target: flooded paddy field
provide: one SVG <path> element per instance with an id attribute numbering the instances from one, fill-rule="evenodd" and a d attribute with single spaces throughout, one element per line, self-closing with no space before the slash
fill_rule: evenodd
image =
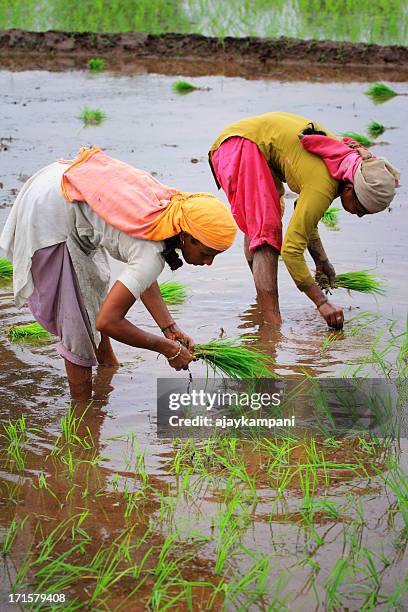
<path id="1" fill-rule="evenodd" d="M 114 343 L 121 365 L 117 371 L 97 370 L 95 401 L 82 418 L 82 408 L 66 417 L 69 398 L 63 366 L 52 344 L 10 344 L 6 333 L 11 324 L 33 320 L 28 310 L 14 308 L 10 284 L 0 286 L 0 470 L 1 610 L 14 609 L 8 593 L 43 593 L 67 598 L 53 600 L 54 609 L 124 610 L 163 609 L 294 610 L 406 609 L 406 553 L 408 521 L 406 481 L 407 439 L 314 438 L 196 443 L 156 438 L 156 381 L 158 377 L 189 378 L 168 368 L 163 357 Z M 191 296 L 173 312 L 180 326 L 200 343 L 219 336 L 222 328 L 229 338 L 251 333 L 253 345 L 274 358 L 276 374 L 291 377 L 307 374 L 320 377 L 390 373 L 391 377 L 402 373 L 408 290 L 406 186 L 407 98 L 398 96 L 383 105 L 374 105 L 364 94 L 368 83 L 261 80 L 204 76 L 193 78 L 201 90 L 181 97 L 172 92 L 173 76 L 145 73 L 92 75 L 85 71 L 59 72 L 2 70 L 0 74 L 1 134 L 0 228 L 4 223 L 18 189 L 33 172 L 56 159 L 73 157 L 80 146 L 97 144 L 113 156 L 154 173 L 160 181 L 187 191 L 216 191 L 206 158 L 209 146 L 222 127 L 235 119 L 280 109 L 316 119 L 338 134 L 348 131 L 364 132 L 372 119 L 397 129 L 386 130 L 372 150 L 387 157 L 401 170 L 402 182 L 390 211 L 359 220 L 340 210 L 338 231 L 320 227 L 321 238 L 337 272 L 372 268 L 384 282 L 387 294 L 378 298 L 336 290 L 332 300 L 345 308 L 345 330 L 332 335 L 307 299 L 298 292 L 281 263 L 279 279 L 283 324 L 279 332 L 261 325 L 252 280 L 242 254 L 242 237 L 208 269 L 184 266 L 174 274 L 164 270 L 159 282 L 175 277 L 190 286 Z M 107 116 L 100 126 L 84 127 L 79 117 L 84 106 L 100 108 Z M 153 331 L 155 326 L 137 303 L 130 313 L 131 321 Z M 295 194 L 286 193 L 285 225 L 289 218 Z M 199 361 L 190 367 L 193 378 L 207 375 Z M 112 279 L 119 275 L 120 265 L 112 260 Z M 392 88 L 405 93 L 408 84 L 395 82 Z M 380 360 L 373 358 L 373 344 L 377 354 L 391 346 Z M 38 601 L 30 609 L 45 609 L 49 603 Z M 363 370 L 358 364 L 371 355 Z"/>

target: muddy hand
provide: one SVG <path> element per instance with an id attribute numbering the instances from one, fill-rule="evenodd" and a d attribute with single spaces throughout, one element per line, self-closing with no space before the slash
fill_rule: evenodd
<path id="1" fill-rule="evenodd" d="M 321 265 L 317 271 L 324 274 L 328 280 L 329 285 L 331 288 L 335 288 L 335 284 L 336 274 L 335 270 L 333 266 L 329 260 L 325 260 Z"/>
<path id="2" fill-rule="evenodd" d="M 333 266 L 328 259 L 327 260 L 319 264 L 316 268 L 315 280 L 319 285 L 322 289 L 328 291 L 329 287 L 331 288 L 335 288 L 335 284 L 336 274 L 335 270 Z"/>
<path id="3" fill-rule="evenodd" d="M 343 311 L 341 308 L 334 305 L 327 301 L 318 308 L 319 312 L 323 317 L 326 321 L 329 326 L 335 329 L 342 329 L 344 321 Z"/>

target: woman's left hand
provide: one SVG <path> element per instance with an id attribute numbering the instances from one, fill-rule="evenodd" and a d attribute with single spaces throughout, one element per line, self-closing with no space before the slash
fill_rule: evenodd
<path id="1" fill-rule="evenodd" d="M 166 328 L 164 332 L 163 332 L 165 337 L 172 340 L 178 340 L 191 351 L 194 346 L 194 340 L 180 329 L 176 323 L 175 323 L 170 326 Z"/>
<path id="2" fill-rule="evenodd" d="M 333 266 L 328 259 L 323 262 L 316 265 L 316 272 L 322 274 L 323 274 L 328 278 L 329 282 L 330 288 L 335 288 L 335 282 L 336 274 L 335 270 Z"/>

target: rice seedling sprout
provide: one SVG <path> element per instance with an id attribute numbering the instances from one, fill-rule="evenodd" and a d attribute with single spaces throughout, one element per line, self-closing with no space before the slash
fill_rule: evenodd
<path id="1" fill-rule="evenodd" d="M 106 64 L 106 60 L 102 58 L 96 58 L 90 58 L 88 61 L 88 67 L 90 71 L 97 72 L 101 71 L 105 68 Z"/>
<path id="2" fill-rule="evenodd" d="M 341 209 L 337 207 L 329 207 L 325 212 L 322 218 L 321 217 L 321 222 L 329 228 L 333 229 L 337 226 L 338 222 L 338 213 Z"/>
<path id="3" fill-rule="evenodd" d="M 183 80 L 179 80 L 175 82 L 174 82 L 172 86 L 174 92 L 178 93 L 179 94 L 184 94 L 189 93 L 198 89 L 200 89 L 199 88 L 188 82 Z"/>
<path id="4" fill-rule="evenodd" d="M 372 140 L 361 134 L 356 132 L 347 132 L 343 133 L 343 137 L 345 137 L 350 138 L 360 143 L 365 147 L 369 147 L 373 145 L 374 144 Z"/>
<path id="5" fill-rule="evenodd" d="M 399 94 L 391 88 L 383 83 L 375 82 L 366 90 L 365 94 L 371 98 L 375 102 L 379 103 L 384 102 L 394 97 Z"/>
<path id="6" fill-rule="evenodd" d="M 194 354 L 196 358 L 204 360 L 207 364 L 214 372 L 227 377 L 235 379 L 246 379 L 268 377 L 277 377 L 270 369 L 273 365 L 273 359 L 252 349 L 247 348 L 240 342 L 236 340 L 225 338 L 220 338 L 203 344 L 197 344 L 194 348 Z"/>
<path id="7" fill-rule="evenodd" d="M 4 258 L 0 258 L 0 279 L 11 279 L 13 275 L 13 266 L 12 264 L 8 259 Z"/>
<path id="8" fill-rule="evenodd" d="M 336 275 L 336 287 L 343 288 L 350 290 L 379 295 L 384 295 L 385 291 L 380 281 L 376 275 L 370 274 L 369 270 L 363 270 L 361 271 L 350 272 Z"/>
<path id="9" fill-rule="evenodd" d="M 376 138 L 384 133 L 385 129 L 386 129 L 384 125 L 376 121 L 371 121 L 373 122 L 370 122 L 367 128 L 367 132 L 374 138 Z"/>
<path id="10" fill-rule="evenodd" d="M 7 455 L 13 460 L 18 470 L 23 472 L 25 465 L 25 454 L 24 447 L 27 441 L 27 426 L 24 414 L 14 423 L 9 420 L 9 424 L 3 424 L 4 434 L 0 434 L 0 438 L 4 437 L 8 443 L 6 450 Z"/>
<path id="11" fill-rule="evenodd" d="M 52 340 L 53 336 L 38 323 L 34 322 L 29 324 L 19 325 L 15 325 L 11 327 L 8 333 L 9 338 L 11 342 L 14 342 L 26 339 L 41 340 Z"/>
<path id="12" fill-rule="evenodd" d="M 27 519 L 29 518 L 27 514 L 18 524 L 15 518 L 13 518 L 8 528 L 1 546 L 2 548 L 2 554 L 4 558 L 8 555 L 17 535 L 17 532 L 22 530 Z"/>
<path id="13" fill-rule="evenodd" d="M 370 270 L 361 270 L 336 275 L 335 282 L 335 288 L 343 288 L 349 291 L 355 291 L 375 295 L 385 295 L 385 290 L 381 282 L 377 276 L 370 273 Z M 317 274 L 316 279 L 320 287 L 325 290 L 329 290 L 328 280 L 326 276 L 321 274 Z"/>
<path id="14" fill-rule="evenodd" d="M 163 299 L 166 304 L 173 305 L 178 305 L 183 303 L 187 299 L 188 295 L 188 287 L 184 284 L 178 281 L 167 281 L 167 282 L 160 284 L 160 292 Z"/>
<path id="15" fill-rule="evenodd" d="M 106 114 L 97 108 L 92 109 L 92 108 L 85 106 L 81 112 L 80 117 L 85 125 L 100 125 L 106 118 Z"/>

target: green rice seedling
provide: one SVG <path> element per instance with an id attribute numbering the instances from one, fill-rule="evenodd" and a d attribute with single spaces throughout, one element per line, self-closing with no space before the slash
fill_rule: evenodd
<path id="1" fill-rule="evenodd" d="M 375 295 L 385 295 L 385 290 L 380 280 L 376 275 L 370 274 L 370 270 L 360 270 L 362 271 L 357 271 L 340 274 L 337 274 L 335 280 L 335 288 L 343 288 L 349 291 L 355 291 Z M 327 290 L 329 289 L 327 277 L 324 275 L 317 275 L 316 279 L 320 287 Z"/>
<path id="2" fill-rule="evenodd" d="M 389 595 L 384 603 L 384 610 L 388 611 L 391 610 L 404 610 L 404 599 L 408 591 L 408 581 L 404 578 L 400 581 L 394 581 L 394 592 L 390 595 Z"/>
<path id="3" fill-rule="evenodd" d="M 61 462 L 67 466 L 68 468 L 69 474 L 72 479 L 75 473 L 75 464 L 73 456 L 70 448 L 68 447 L 67 451 L 65 455 L 61 455 L 60 458 Z"/>
<path id="4" fill-rule="evenodd" d="M 383 83 L 375 82 L 366 90 L 365 94 L 371 98 L 374 102 L 381 103 L 386 101 L 400 94 L 399 94 L 391 88 Z"/>
<path id="5" fill-rule="evenodd" d="M 28 430 L 26 424 L 24 414 L 14 423 L 9 421 L 8 425 L 2 425 L 5 433 L 0 436 L 6 438 L 8 445 L 6 449 L 6 453 L 14 462 L 19 471 L 23 471 L 25 466 L 24 457 L 25 456 L 24 447 L 27 441 L 27 435 L 29 431 L 37 431 L 33 429 Z"/>
<path id="6" fill-rule="evenodd" d="M 256 562 L 251 566 L 246 567 L 242 577 L 237 580 L 230 580 L 226 583 L 222 583 L 225 600 L 223 609 L 246 610 L 250 610 L 254 606 L 255 609 L 267 594 L 267 580 L 271 567 L 271 559 L 272 555 L 264 555 L 258 552 L 254 553 L 243 546 L 240 546 L 240 551 L 244 552 Z M 274 587 L 275 597 L 273 603 L 268 601 L 268 610 L 281 610 L 286 609 L 282 601 L 278 601 L 276 584 L 274 580 Z M 213 596 L 212 602 L 215 600 Z M 217 591 L 213 594 L 216 595 Z"/>
<path id="7" fill-rule="evenodd" d="M 38 476 L 38 488 L 41 489 L 48 489 L 48 485 L 46 477 L 44 473 L 42 471 Z M 33 486 L 35 487 L 35 485 L 33 482 Z"/>
<path id="8" fill-rule="evenodd" d="M 156 566 L 151 571 L 154 578 L 154 582 L 150 597 L 147 605 L 147 609 L 157 611 L 175 609 L 184 609 L 193 610 L 192 597 L 192 588 L 198 588 L 213 587 L 211 583 L 200 581 L 189 581 L 183 578 L 181 568 L 181 564 L 186 565 L 194 555 L 183 552 L 181 557 L 181 552 L 178 548 L 178 556 L 175 555 L 175 548 L 179 544 L 181 537 L 181 525 L 177 531 L 168 534 L 160 548 L 160 551 Z M 187 606 L 180 606 L 181 602 L 186 602 Z"/>
<path id="9" fill-rule="evenodd" d="M 1 546 L 2 554 L 4 557 L 8 555 L 17 535 L 18 531 L 22 530 L 28 518 L 28 514 L 18 522 L 13 518 L 8 528 Z"/>
<path id="10" fill-rule="evenodd" d="M 332 229 L 336 228 L 336 227 L 338 223 L 338 213 L 341 209 L 337 207 L 329 207 L 325 212 L 322 218 L 321 217 L 321 222 L 329 228 Z"/>
<path id="11" fill-rule="evenodd" d="M 17 532 L 18 527 L 17 522 L 15 518 L 13 518 L 8 528 L 3 541 L 2 546 L 2 554 L 4 557 L 8 554 L 15 539 Z"/>
<path id="12" fill-rule="evenodd" d="M 88 411 L 92 405 L 91 401 L 79 416 L 76 410 L 71 404 L 68 407 L 66 415 L 61 417 L 61 433 L 55 443 L 51 452 L 52 455 L 58 455 L 65 446 L 79 446 L 87 450 L 91 449 L 95 446 L 91 431 L 88 426 L 84 427 L 84 433 L 82 436 L 80 431 L 83 421 Z"/>
<path id="13" fill-rule="evenodd" d="M 360 143 L 365 147 L 369 147 L 373 145 L 375 143 L 369 139 L 365 136 L 361 134 L 354 132 L 346 132 L 341 136 L 350 138 Z"/>
<path id="14" fill-rule="evenodd" d="M 34 322 L 29 324 L 15 325 L 11 327 L 8 333 L 9 338 L 11 342 L 15 342 L 23 340 L 47 340 L 51 341 L 54 337 L 38 323 Z"/>
<path id="15" fill-rule="evenodd" d="M 194 354 L 196 358 L 204 361 L 214 372 L 226 377 L 236 379 L 246 379 L 267 377 L 272 378 L 279 378 L 269 369 L 274 365 L 272 358 L 256 351 L 245 347 L 242 343 L 236 340 L 225 338 L 220 338 L 203 344 L 197 344 L 194 348 Z"/>
<path id="16" fill-rule="evenodd" d="M 402 335 L 401 339 L 401 343 L 399 347 L 396 362 L 396 368 L 397 376 L 400 382 L 401 392 L 401 399 L 407 396 L 408 362 L 408 315 L 407 313 L 405 329 Z"/>
<path id="17" fill-rule="evenodd" d="M 102 58 L 90 58 L 87 63 L 89 70 L 95 72 L 99 72 L 103 70 L 105 68 L 106 64 L 106 60 Z"/>
<path id="18" fill-rule="evenodd" d="M 106 114 L 97 108 L 93 109 L 86 106 L 82 109 L 79 117 L 83 122 L 85 126 L 92 125 L 100 125 L 106 118 Z"/>
<path id="19" fill-rule="evenodd" d="M 89 607 L 101 609 L 101 604 L 110 596 L 109 591 L 115 583 L 124 576 L 134 573 L 133 567 L 127 567 L 120 571 L 120 566 L 123 558 L 130 558 L 130 539 L 134 526 L 123 531 L 111 544 L 108 548 L 101 547 L 95 556 L 90 565 L 96 580 L 93 592 L 88 602 Z M 97 601 L 99 605 L 95 605 Z M 101 598 L 105 595 L 104 599 Z"/>
<path id="20" fill-rule="evenodd" d="M 405 471 L 400 467 L 395 458 L 391 457 L 389 461 L 387 462 L 388 474 L 384 474 L 379 469 L 375 468 L 378 475 L 384 482 L 388 489 L 392 491 L 396 497 L 397 501 L 397 507 L 404 521 L 406 533 L 408 534 L 408 482 Z"/>
<path id="21" fill-rule="evenodd" d="M 371 121 L 367 127 L 367 132 L 374 138 L 376 138 L 384 133 L 385 129 L 386 129 L 384 125 L 376 121 Z"/>
<path id="22" fill-rule="evenodd" d="M 38 546 L 38 555 L 36 558 L 35 564 L 38 566 L 50 560 L 57 546 L 66 539 L 65 535 L 71 531 L 72 525 L 81 514 L 78 514 L 63 520 L 50 532 L 44 540 L 42 540 Z"/>
<path id="23" fill-rule="evenodd" d="M 336 610 L 342 608 L 343 598 L 343 594 L 339 592 L 339 588 L 349 577 L 353 570 L 348 558 L 339 558 L 335 563 L 330 572 L 324 584 L 326 591 L 326 605 L 328 610 Z"/>
<path id="24" fill-rule="evenodd" d="M 42 471 L 38 476 L 37 485 L 34 481 L 32 484 L 33 488 L 39 491 L 45 491 L 49 494 L 56 500 L 58 504 L 60 503 L 57 496 L 56 495 L 49 486 L 47 480 L 46 476 Z"/>
<path id="25" fill-rule="evenodd" d="M 278 575 L 273 575 L 272 581 L 273 585 L 272 594 L 268 588 L 268 576 L 271 583 L 271 570 L 275 567 L 271 564 L 272 554 L 263 554 L 258 551 L 254 552 L 241 545 L 239 549 L 255 562 L 252 566 L 246 567 L 239 575 L 239 580 L 229 579 L 228 582 L 220 581 L 213 593 L 208 609 L 212 609 L 217 597 L 221 592 L 224 598 L 224 604 L 222 609 L 247 610 L 258 608 L 273 611 L 289 610 L 287 603 L 290 593 L 283 595 L 288 583 L 286 571 L 280 571 Z"/>
<path id="26" fill-rule="evenodd" d="M 187 299 L 188 295 L 188 287 L 184 284 L 178 281 L 167 281 L 167 282 L 160 284 L 160 292 L 163 299 L 166 304 L 173 305 L 178 305 L 183 303 Z"/>
<path id="27" fill-rule="evenodd" d="M 198 87 L 186 81 L 182 80 L 177 80 L 179 81 L 174 82 L 172 86 L 173 91 L 179 94 L 186 94 L 199 89 Z"/>
<path id="28" fill-rule="evenodd" d="M 337 340 L 339 336 L 338 334 L 334 332 L 330 332 L 324 341 L 320 350 L 321 354 L 325 353 L 328 349 L 334 345 Z"/>
<path id="29" fill-rule="evenodd" d="M 329 500 L 323 499 L 315 499 L 311 498 L 306 501 L 306 499 L 302 507 L 307 513 L 311 513 L 313 518 L 314 512 L 321 512 L 325 514 L 334 520 L 339 519 L 340 515 L 338 507 L 335 503 Z"/>
<path id="30" fill-rule="evenodd" d="M 218 529 L 219 535 L 217 539 L 216 552 L 216 560 L 214 569 L 215 575 L 220 575 L 226 562 L 231 556 L 232 551 L 242 534 L 242 530 L 248 522 L 248 515 L 246 510 L 242 507 L 240 494 L 236 491 L 231 501 L 224 507 L 219 510 L 218 515 Z"/>
<path id="31" fill-rule="evenodd" d="M 11 279 L 13 275 L 13 266 L 12 264 L 8 259 L 4 258 L 0 258 L 0 279 Z"/>

